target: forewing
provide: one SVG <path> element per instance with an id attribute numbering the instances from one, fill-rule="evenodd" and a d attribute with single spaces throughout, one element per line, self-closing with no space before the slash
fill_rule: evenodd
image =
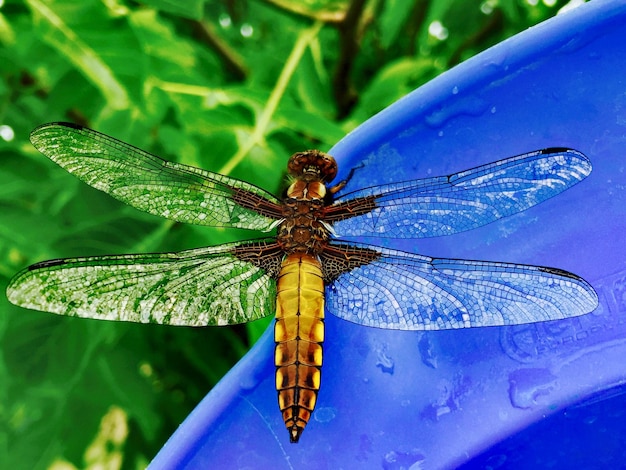
<path id="1" fill-rule="evenodd" d="M 584 279 L 565 271 L 550 268 L 504 263 L 431 258 L 372 246 L 371 245 L 334 245 L 334 249 L 345 250 L 352 254 L 345 259 L 358 258 L 358 250 L 364 250 L 363 263 L 352 262 L 355 268 L 339 273 L 340 266 L 335 267 L 338 273 L 334 281 L 327 284 L 326 299 L 328 310 L 340 318 L 371 327 L 407 330 L 434 330 L 503 325 L 512 325 L 560 319 L 586 314 L 595 309 L 598 303 L 596 292 Z"/>
<path id="2" fill-rule="evenodd" d="M 250 321 L 274 313 L 276 294 L 276 277 L 283 254 L 274 242 L 250 242 L 245 244 L 228 244 L 173 253 L 109 256 L 53 260 L 36 264 L 18 273 L 11 281 L 7 289 L 7 297 L 13 303 L 23 307 L 65 315 L 108 320 L 194 326 L 235 324 Z"/>
<path id="3" fill-rule="evenodd" d="M 333 205 L 328 207 L 325 220 L 333 224 L 334 233 L 339 237 L 356 236 L 368 236 L 398 238 L 419 238 L 449 235 L 482 226 L 498 219 L 524 210 L 556 195 L 580 181 L 590 174 L 592 167 L 586 156 L 574 150 L 553 148 L 533 152 L 488 164 L 447 176 L 423 179 L 362 189 L 342 196 Z"/>
<path id="4" fill-rule="evenodd" d="M 31 134 L 31 142 L 40 152 L 83 181 L 123 202 L 146 212 L 180 222 L 202 225 L 269 231 L 276 219 L 282 218 L 278 200 L 266 191 L 245 182 L 178 163 L 167 161 L 96 131 L 69 123 L 51 123 L 36 128 Z"/>

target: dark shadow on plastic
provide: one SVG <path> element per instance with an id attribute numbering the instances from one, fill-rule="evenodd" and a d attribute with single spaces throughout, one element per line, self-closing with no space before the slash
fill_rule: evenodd
<path id="1" fill-rule="evenodd" d="M 527 428 L 495 445 L 463 466 L 458 470 L 489 469 L 524 470 L 531 469 L 595 469 L 599 470 L 624 468 L 626 461 L 626 387 L 622 385 L 593 396 L 578 405 L 567 408 L 533 424 Z"/>
<path id="2" fill-rule="evenodd" d="M 626 379 L 626 256 L 624 249 L 626 226 L 626 40 L 626 6 L 623 1 L 590 2 L 500 44 L 435 79 L 377 115 L 344 138 L 332 149 L 344 177 L 351 167 L 364 163 L 351 182 L 351 188 L 449 173 L 537 149 L 559 146 L 572 147 L 589 156 L 595 169 L 586 180 L 558 196 L 524 212 L 473 231 L 447 237 L 415 241 L 383 241 L 379 243 L 432 256 L 493 260 L 552 266 L 572 271 L 590 281 L 600 296 L 600 307 L 592 314 L 570 320 L 510 327 L 433 332 L 398 332 L 356 326 L 328 314 L 322 387 L 317 408 L 298 445 L 291 445 L 275 401 L 272 332 L 267 332 L 250 353 L 213 389 L 175 433 L 152 463 L 151 469 L 244 468 L 256 469 L 415 468 L 480 468 L 486 463 L 493 468 L 574 468 L 572 456 L 593 453 L 603 468 L 618 468 L 624 463 L 624 386 Z"/>

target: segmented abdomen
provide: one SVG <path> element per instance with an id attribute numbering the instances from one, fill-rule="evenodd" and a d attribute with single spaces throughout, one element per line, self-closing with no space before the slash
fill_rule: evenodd
<path id="1" fill-rule="evenodd" d="M 320 262 L 311 255 L 299 253 L 290 255 L 283 261 L 278 279 L 275 331 L 275 343 L 276 384 L 279 405 L 292 442 L 297 442 L 314 409 L 320 384 L 322 357 L 322 344 L 324 337 L 324 286 Z"/>

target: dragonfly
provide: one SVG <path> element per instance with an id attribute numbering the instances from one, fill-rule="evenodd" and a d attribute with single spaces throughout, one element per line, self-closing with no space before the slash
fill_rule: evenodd
<path id="1" fill-rule="evenodd" d="M 593 169 L 587 156 L 570 148 L 551 148 L 530 152 L 449 175 L 381 185 L 351 190 L 349 177 L 331 187 L 339 169 L 333 157 L 315 149 L 291 155 L 286 168 L 292 181 L 281 199 L 254 185 L 234 178 L 163 159 L 91 129 L 69 123 L 49 123 L 31 132 L 31 142 L 39 151 L 84 182 L 137 209 L 178 222 L 272 232 L 274 236 L 171 253 L 130 254 L 59 259 L 36 263 L 15 275 L 7 289 L 8 299 L 18 306 L 65 315 L 110 320 L 192 326 L 229 325 L 252 321 L 274 313 L 276 384 L 279 406 L 291 442 L 297 443 L 314 410 L 321 384 L 325 311 L 363 326 L 402 330 L 436 330 L 521 324 L 567 318 L 592 312 L 599 300 L 591 285 L 575 274 L 556 268 L 499 262 L 436 258 L 348 240 L 360 237 L 412 239 L 449 235 L 479 227 L 531 207 L 554 196 L 586 178 Z"/>

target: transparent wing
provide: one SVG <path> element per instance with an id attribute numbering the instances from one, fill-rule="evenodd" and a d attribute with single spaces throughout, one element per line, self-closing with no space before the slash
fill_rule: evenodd
<path id="1" fill-rule="evenodd" d="M 447 176 L 423 179 L 362 189 L 342 196 L 330 207 L 328 221 L 332 223 L 336 236 L 369 236 L 399 238 L 419 238 L 449 235 L 478 227 L 526 209 L 556 195 L 580 181 L 590 174 L 592 168 L 589 160 L 583 154 L 571 149 L 551 148 L 522 155 L 488 164 Z M 351 214 L 351 201 L 370 204 L 376 207 L 370 212 L 356 217 L 340 219 Z"/>
<path id="2" fill-rule="evenodd" d="M 51 123 L 36 128 L 31 134 L 31 142 L 39 151 L 86 183 L 134 207 L 149 213 L 181 222 L 203 225 L 240 228 L 267 231 L 271 230 L 273 222 L 282 217 L 277 199 L 266 191 L 245 182 L 178 163 L 166 161 L 132 146 L 90 129 L 67 123 Z"/>
<path id="3" fill-rule="evenodd" d="M 273 313 L 275 308 L 276 288 L 274 265 L 280 262 L 281 255 L 274 243 L 251 242 L 246 244 L 229 244 L 174 253 L 108 256 L 52 260 L 36 264 L 18 273 L 11 281 L 7 289 L 7 297 L 13 303 L 23 307 L 65 315 L 99 319 L 192 326 L 235 324 L 254 320 Z"/>
<path id="4" fill-rule="evenodd" d="M 432 258 L 372 246 L 351 244 L 345 248 L 354 254 L 354 247 L 363 249 L 373 259 L 372 253 L 378 252 L 375 259 L 340 275 L 326 287 L 327 308 L 333 314 L 346 320 L 371 327 L 406 330 L 432 330 L 518 324 L 560 319 L 586 314 L 595 309 L 598 303 L 596 292 L 585 280 L 571 273 L 557 269 L 505 263 Z"/>

